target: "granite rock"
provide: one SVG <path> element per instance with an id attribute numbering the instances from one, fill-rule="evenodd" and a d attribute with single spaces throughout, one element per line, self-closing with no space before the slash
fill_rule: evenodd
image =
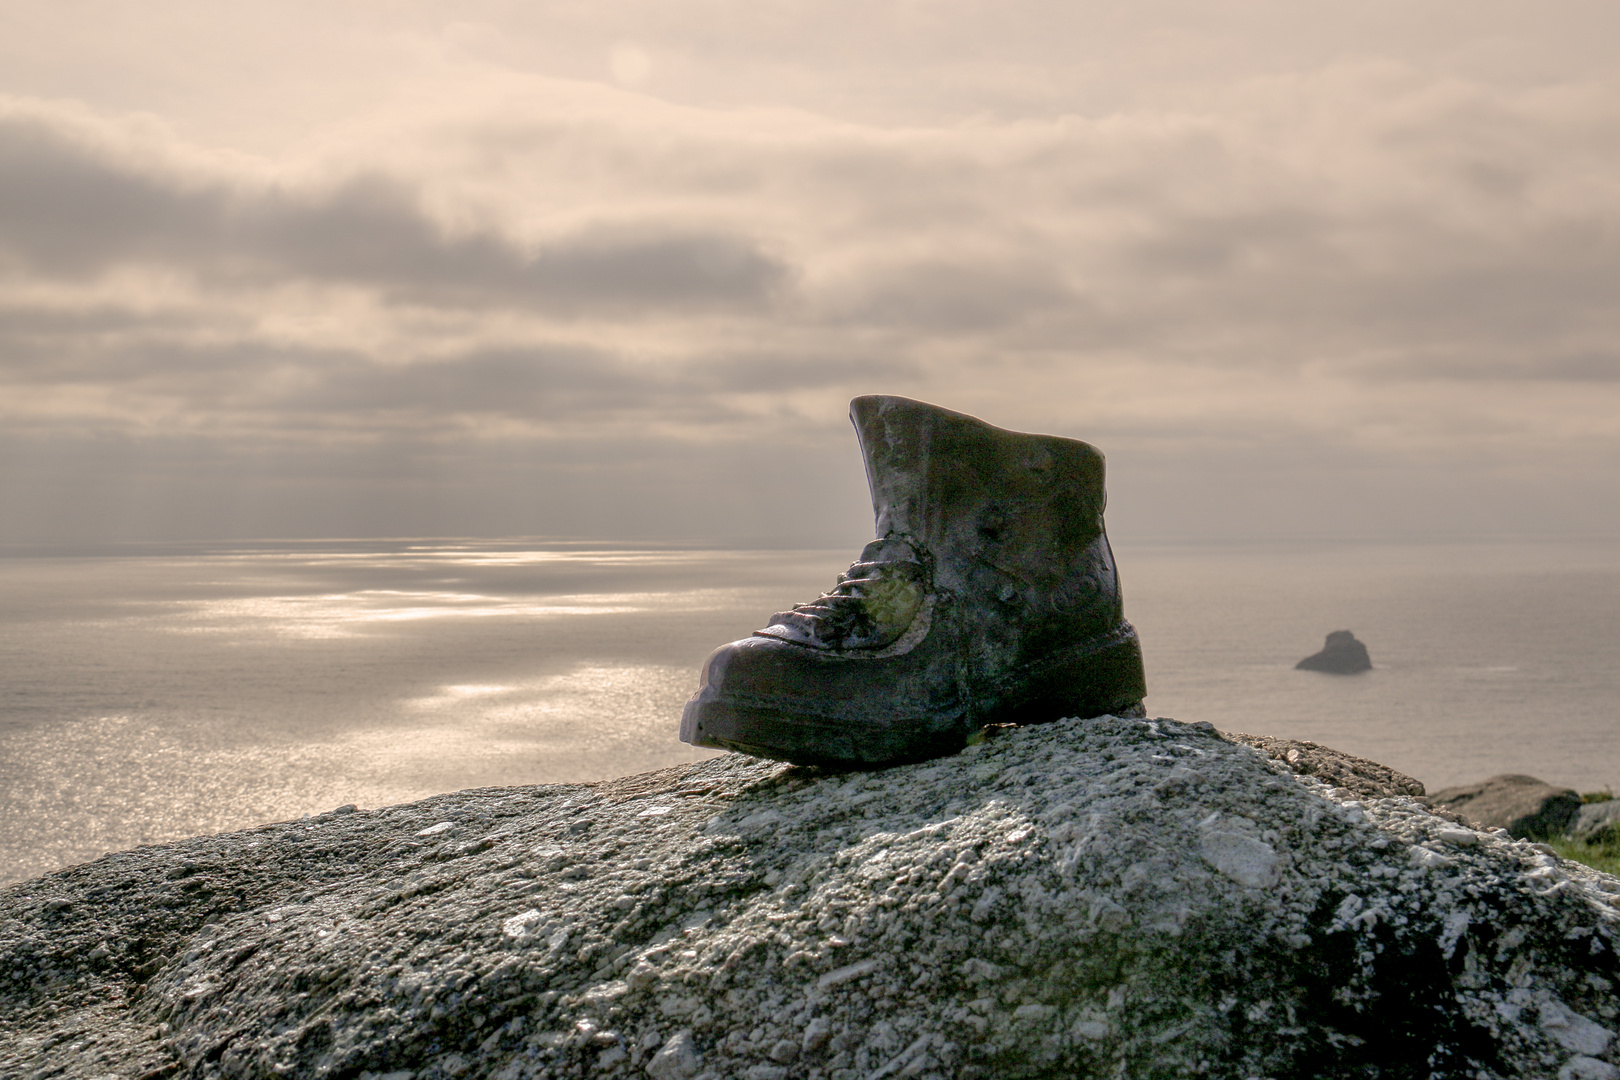
<path id="1" fill-rule="evenodd" d="M 1572 789 L 1555 787 L 1531 776 L 1519 774 L 1502 774 L 1474 784 L 1448 788 L 1434 793 L 1428 799 L 1433 806 L 1454 812 L 1483 828 L 1503 828 L 1516 837 L 1542 839 L 1564 835 L 1575 822 L 1582 806 L 1580 795 Z"/>
<path id="2" fill-rule="evenodd" d="M 1424 796 L 1425 788 L 1421 782 L 1380 763 L 1345 753 L 1313 742 L 1241 733 L 1226 733 L 1227 739 L 1254 747 L 1273 759 L 1285 763 L 1294 773 L 1312 776 L 1334 787 L 1342 787 L 1355 797 L 1388 798 L 1400 796 Z"/>
<path id="3" fill-rule="evenodd" d="M 1207 725 L 1105 717 L 1012 730 L 953 757 L 874 772 L 831 773 L 732 756 L 602 784 L 473 790 L 370 812 L 348 807 L 312 818 L 113 855 L 0 891 L 0 1075 L 69 1077 L 628 1078 L 852 1080 L 856 1078 L 1610 1076 L 1616 1063 L 1620 883 L 1523 841 L 1461 827 L 1409 795 L 1352 791 L 1360 766 L 1324 782 L 1278 756 L 1222 737 Z"/>
<path id="4" fill-rule="evenodd" d="M 1299 661 L 1294 667 L 1298 670 L 1307 670 L 1338 674 L 1354 674 L 1373 668 L 1366 646 L 1357 639 L 1350 630 L 1331 631 L 1326 637 L 1324 649 Z"/>

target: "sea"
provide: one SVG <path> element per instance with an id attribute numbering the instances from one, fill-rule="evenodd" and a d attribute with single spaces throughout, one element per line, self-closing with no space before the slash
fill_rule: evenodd
<path id="1" fill-rule="evenodd" d="M 173 546 L 62 553 L 15 551 L 0 558 L 0 884 L 21 880 L 114 851 L 317 813 L 350 803 L 373 808 L 469 787 L 593 781 L 712 756 L 677 741 L 679 715 L 707 652 L 762 625 L 770 614 L 830 588 L 855 551 L 702 550 L 689 547 L 540 541 L 398 540 Z M 1170 543 L 1114 541 L 1128 616 L 1141 633 L 1148 673 L 1148 713 L 1239 731 L 1311 740 L 1391 765 L 1437 789 L 1502 773 L 1525 773 L 1584 792 L 1620 788 L 1620 541 Z M 1346 677 L 1294 669 L 1331 631 L 1348 629 L 1369 646 L 1374 670 Z"/>

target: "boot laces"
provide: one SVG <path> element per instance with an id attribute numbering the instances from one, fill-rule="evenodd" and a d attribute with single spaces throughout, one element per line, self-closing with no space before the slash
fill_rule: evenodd
<path id="1" fill-rule="evenodd" d="M 795 604 L 790 611 L 775 614 L 765 629 L 755 632 L 821 648 L 880 648 L 895 641 L 913 621 L 926 593 L 926 571 L 908 545 L 892 540 L 874 541 L 838 579 L 833 589 L 807 603 Z"/>

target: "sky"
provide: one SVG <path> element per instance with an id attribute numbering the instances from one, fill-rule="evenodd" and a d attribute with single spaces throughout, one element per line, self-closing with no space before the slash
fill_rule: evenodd
<path id="1" fill-rule="evenodd" d="M 860 544 L 872 519 L 846 405 L 858 393 L 926 399 L 1006 427 L 1083 438 L 1108 455 L 1112 534 L 1167 541 L 1620 535 L 1620 82 L 1613 60 L 1620 10 L 1612 1 L 1326 0 L 567 0 L 280 0 L 275 4 L 5 0 L 0 5 L 0 544 L 387 536 L 548 536 L 814 547 Z"/>

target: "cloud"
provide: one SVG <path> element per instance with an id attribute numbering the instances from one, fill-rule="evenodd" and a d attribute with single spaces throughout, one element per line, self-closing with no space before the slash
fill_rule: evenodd
<path id="1" fill-rule="evenodd" d="M 724 534 L 814 517 L 781 490 L 790 481 L 823 493 L 848 462 L 844 402 L 858 392 L 906 393 L 984 415 L 995 423 L 1090 438 L 1163 496 L 1162 523 L 1195 487 L 1203 504 L 1236 483 L 1308 489 L 1293 461 L 1391 481 L 1451 469 L 1475 479 L 1534 460 L 1552 491 L 1577 461 L 1620 461 L 1619 258 L 1620 101 L 1605 80 L 1529 85 L 1473 79 L 1390 61 L 1344 62 L 1226 82 L 1197 101 L 1093 115 L 977 116 L 903 125 L 860 122 L 775 105 L 721 109 L 649 96 L 682 72 L 679 50 L 635 39 L 656 60 L 643 93 L 547 76 L 477 70 L 429 110 L 407 103 L 275 158 L 226 153 L 129 117 L 16 99 L 0 112 L 0 409 L 20 459 L 118 471 L 117 460 L 155 462 L 130 489 L 158 490 L 168 469 L 196 499 L 218 487 L 181 461 L 188 452 L 230 462 L 243 490 L 370 491 L 382 460 L 409 465 L 385 532 L 438 504 L 492 528 L 631 521 L 618 499 L 590 495 L 590 481 Z M 498 502 L 494 477 L 529 490 L 562 484 L 557 518 L 468 509 L 467 491 Z M 171 450 L 98 456 L 65 446 L 158 446 Z M 46 491 L 14 469 L 9 482 Z"/>
<path id="2" fill-rule="evenodd" d="M 280 184 L 257 188 L 202 176 L 166 174 L 112 159 L 37 116 L 0 118 L 0 258 L 7 255 L 27 269 L 53 276 L 89 276 L 123 265 L 155 265 L 194 275 L 245 280 L 308 279 L 373 287 L 414 302 L 481 306 L 501 297 L 561 312 L 610 308 L 622 315 L 669 307 L 761 307 L 787 279 L 790 269 L 745 237 L 682 228 L 677 222 L 584 229 L 529 250 L 494 231 L 454 234 L 426 216 L 407 184 L 397 179 L 361 173 L 326 191 L 299 191 Z"/>
<path id="3" fill-rule="evenodd" d="M 199 341 L 163 333 L 136 341 L 118 334 L 141 323 L 125 314 L 88 312 L 79 317 L 0 318 L 0 384 L 12 392 L 0 413 L 14 430 L 45 426 L 223 434 L 277 441 L 328 438 L 351 443 L 414 437 L 425 442 L 472 435 L 493 422 L 504 435 L 555 440 L 592 431 L 620 438 L 653 430 L 693 442 L 740 441 L 805 425 L 777 404 L 762 412 L 746 403 L 868 380 L 916 380 L 916 368 L 893 359 L 740 353 L 677 364 L 637 361 L 608 350 L 568 343 L 486 346 L 405 362 L 393 362 L 356 350 L 254 340 Z M 837 424 L 839 416 L 829 414 L 810 424 L 822 430 Z M 96 347 L 95 337 L 111 332 L 115 348 Z M 54 397 L 59 408 L 41 408 Z"/>
<path id="4" fill-rule="evenodd" d="M 1475 383 L 1509 382 L 1590 383 L 1620 383 L 1620 352 L 1595 351 L 1546 355 L 1487 356 L 1469 355 L 1411 356 L 1395 360 L 1371 361 L 1360 365 L 1357 374 L 1360 378 L 1414 381 L 1453 381 Z"/>
<path id="5" fill-rule="evenodd" d="M 119 257 L 182 258 L 194 255 L 210 232 L 217 233 L 223 204 L 219 191 L 187 192 L 99 161 L 94 154 L 44 119 L 10 117 L 0 119 L 0 250 L 34 268 L 57 274 L 85 273 Z"/>

